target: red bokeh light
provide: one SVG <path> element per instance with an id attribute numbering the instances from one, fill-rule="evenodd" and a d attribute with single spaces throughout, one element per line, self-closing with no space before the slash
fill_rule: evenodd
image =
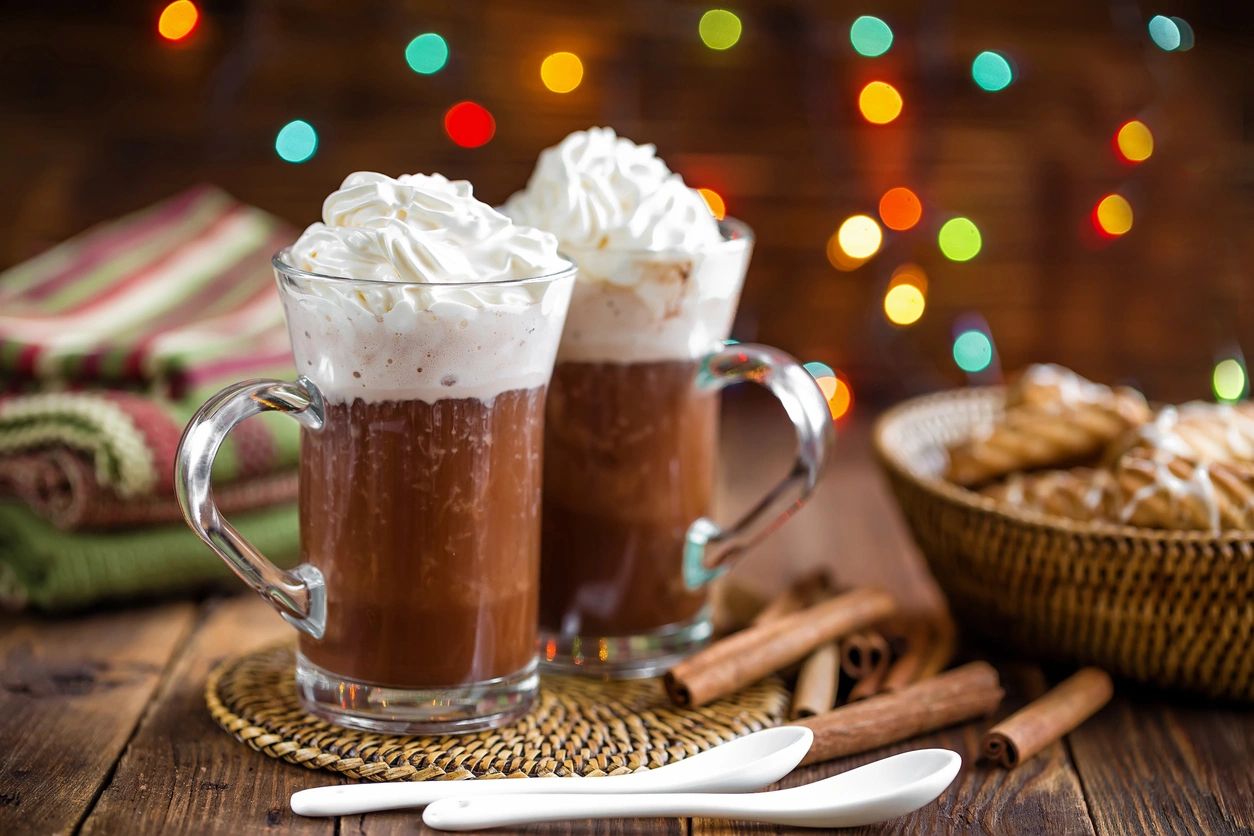
<path id="1" fill-rule="evenodd" d="M 495 132 L 495 120 L 491 113 L 481 105 L 472 101 L 462 101 L 451 107 L 445 115 L 444 124 L 447 135 L 457 145 L 466 148 L 474 148 L 482 146 L 491 140 Z"/>

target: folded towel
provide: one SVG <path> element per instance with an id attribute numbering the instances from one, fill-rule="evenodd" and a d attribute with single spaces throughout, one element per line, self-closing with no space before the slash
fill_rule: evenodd
<path id="1" fill-rule="evenodd" d="M 232 381 L 257 375 L 257 370 L 290 366 L 290 353 L 270 263 L 274 252 L 294 240 L 294 231 L 274 218 L 211 187 L 197 187 L 145 210 L 96 227 L 0 275 L 0 391 L 40 389 L 71 384 L 136 389 L 180 399 L 198 390 L 202 395 Z"/>
<path id="2" fill-rule="evenodd" d="M 58 392 L 0 397 L 0 494 L 14 495 L 63 528 L 113 526 L 178 519 L 172 474 L 181 431 L 196 405 L 126 392 Z M 291 499 L 294 495 L 294 473 L 299 447 L 298 425 L 281 415 L 253 418 L 236 427 L 221 449 L 214 465 L 215 487 L 253 499 L 255 504 L 239 505 L 223 495 L 231 509 L 253 507 Z"/>
<path id="3" fill-rule="evenodd" d="M 229 569 L 183 523 L 112 533 L 90 534 L 61 532 L 16 503 L 0 503 L 0 603 L 11 609 L 31 608 L 48 611 L 77 609 L 99 601 L 128 599 L 195 590 L 231 579 L 231 587 L 239 588 Z M 296 507 L 290 504 L 234 516 L 231 522 L 275 564 L 289 566 L 297 560 L 299 536 Z"/>
<path id="4" fill-rule="evenodd" d="M 182 520 L 182 512 L 174 495 L 165 493 L 128 498 L 101 484 L 93 460 L 69 448 L 54 448 L 40 452 L 0 457 L 0 496 L 10 495 L 28 506 L 34 513 L 63 530 L 103 529 L 177 522 Z M 229 515 L 272 505 L 296 501 L 298 487 L 296 470 L 285 470 L 277 473 L 215 484 L 215 501 L 221 511 Z"/>
<path id="5" fill-rule="evenodd" d="M 291 228 L 211 187 L 197 187 L 133 215 L 96 227 L 0 275 L 0 495 L 15 496 L 61 528 L 108 527 L 178 520 L 173 483 L 174 460 L 181 431 L 197 407 L 222 385 L 252 376 L 292 378 L 293 367 L 271 265 L 272 253 L 293 239 Z M 296 423 L 273 414 L 249 420 L 232 432 L 215 462 L 215 483 L 228 509 L 251 508 L 293 499 L 299 434 Z"/>

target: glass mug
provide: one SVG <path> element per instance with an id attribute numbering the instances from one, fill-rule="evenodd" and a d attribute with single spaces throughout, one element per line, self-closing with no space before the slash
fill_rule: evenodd
<path id="1" fill-rule="evenodd" d="M 618 678 L 657 675 L 704 643 L 711 633 L 705 586 L 729 561 L 775 529 L 806 501 L 816 485 L 835 437 L 828 405 L 814 378 L 787 354 L 762 345 L 726 344 L 752 248 L 751 230 L 731 218 L 721 224 L 722 242 L 692 251 L 665 252 L 563 247 L 580 269 L 549 393 L 546 421 L 540 619 L 542 665 L 549 669 Z M 735 524 L 724 528 L 709 519 L 715 484 L 719 388 L 748 379 L 766 387 L 781 401 L 796 430 L 799 449 L 789 474 Z"/>
<path id="2" fill-rule="evenodd" d="M 284 250 L 273 261 L 299 376 L 298 381 L 252 380 L 226 388 L 201 407 L 184 432 L 177 458 L 176 482 L 185 518 L 205 543 L 300 632 L 295 678 L 301 703 L 315 715 L 347 727 L 403 734 L 458 732 L 499 726 L 527 712 L 538 688 L 536 650 L 543 422 L 546 391 L 575 275 L 574 268 L 532 279 L 460 285 L 365 281 L 319 275 L 293 268 Z M 285 413 L 301 424 L 300 502 L 301 564 L 288 572 L 277 568 L 240 536 L 214 505 L 210 473 L 215 454 L 233 425 L 266 410 Z"/>

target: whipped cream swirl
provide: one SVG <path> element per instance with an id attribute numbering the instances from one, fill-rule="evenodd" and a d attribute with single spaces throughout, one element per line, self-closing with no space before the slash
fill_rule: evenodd
<path id="1" fill-rule="evenodd" d="M 667 167 L 651 144 L 638 145 L 607 128 L 593 128 L 568 135 L 561 143 L 542 152 L 526 188 L 512 196 L 501 209 L 515 221 L 554 233 L 563 245 L 577 248 L 690 251 L 716 244 L 721 240 L 718 225 L 703 198 Z"/>
<path id="2" fill-rule="evenodd" d="M 366 172 L 352 174 L 323 203 L 323 221 L 309 226 L 287 255 L 294 267 L 333 278 L 280 283 L 297 368 L 331 401 L 421 400 L 432 403 L 445 398 L 475 398 L 487 401 L 504 391 L 544 386 L 550 376 L 574 281 L 573 266 L 558 254 L 554 235 L 523 227 L 473 197 L 470 184 L 436 175 L 411 175 L 394 178 Z"/>
<path id="3" fill-rule="evenodd" d="M 542 276 L 562 270 L 567 264 L 558 254 L 554 235 L 519 225 L 474 196 L 468 181 L 451 181 L 441 175 L 412 174 L 394 178 L 374 172 L 352 173 L 322 204 L 322 222 L 310 225 L 290 250 L 295 266 L 308 271 L 353 279 L 422 283 L 480 283 Z"/>

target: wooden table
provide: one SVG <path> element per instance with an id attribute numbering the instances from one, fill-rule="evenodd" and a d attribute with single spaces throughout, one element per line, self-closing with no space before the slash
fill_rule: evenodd
<path id="1" fill-rule="evenodd" d="M 284 637 L 287 627 L 256 598 L 241 596 L 197 602 L 177 602 L 56 619 L 11 617 L 0 621 L 0 833 L 246 833 L 262 831 L 337 834 L 387 834 L 423 829 L 415 812 L 335 819 L 301 819 L 288 811 L 288 796 L 298 789 L 335 782 L 337 777 L 268 759 L 233 740 L 210 720 L 201 696 L 207 672 L 223 657 Z M 782 783 L 789 786 L 831 775 L 863 762 L 909 748 L 939 746 L 959 750 L 967 761 L 953 786 L 934 805 L 867 833 L 1254 833 L 1254 716 L 1246 710 L 1163 696 L 1122 682 L 1116 700 L 1083 727 L 1012 772 L 973 761 L 984 722 L 973 723 L 883 749 L 801 770 Z M 877 583 L 890 588 L 910 607 L 933 604 L 938 594 L 869 458 L 865 427 L 854 427 L 841 438 L 837 465 L 814 502 L 743 566 L 743 574 L 768 593 L 808 567 L 829 564 L 842 583 Z M 790 442 L 781 415 L 765 409 L 758 398 L 737 393 L 730 400 L 724 438 L 726 482 L 741 487 L 724 498 L 733 505 L 767 482 L 781 467 Z M 576 823 L 560 829 L 620 833 L 644 829 L 680 833 L 767 832 L 751 825 L 675 819 Z M 999 661 L 1009 694 L 1004 712 L 1045 687 L 1045 673 L 1033 664 Z"/>

